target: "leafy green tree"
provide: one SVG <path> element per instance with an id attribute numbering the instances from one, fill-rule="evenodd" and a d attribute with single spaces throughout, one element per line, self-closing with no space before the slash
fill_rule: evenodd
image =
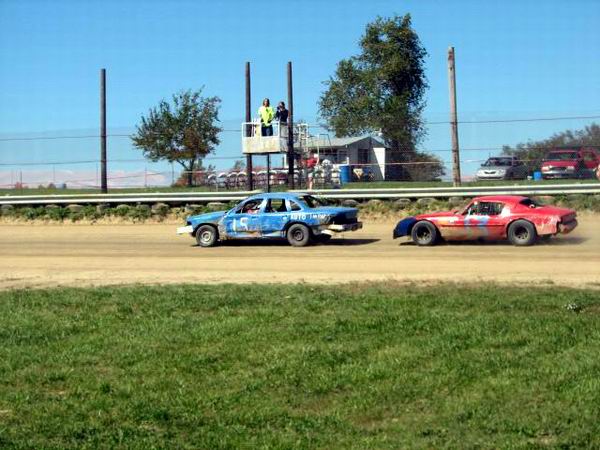
<path id="1" fill-rule="evenodd" d="M 550 150 L 571 147 L 595 147 L 600 148 L 600 125 L 593 123 L 579 130 L 567 130 L 553 134 L 551 137 L 538 141 L 529 141 L 525 143 L 520 143 L 513 147 L 509 146 L 503 146 L 503 153 L 507 155 L 515 156 L 526 163 L 531 171 L 538 169 L 545 154 Z"/>
<path id="2" fill-rule="evenodd" d="M 379 131 L 387 146 L 393 150 L 393 162 L 406 162 L 426 158 L 436 164 L 442 164 L 435 156 L 421 153 L 417 156 L 417 147 L 425 135 L 422 113 L 425 106 L 424 96 L 428 86 L 424 69 L 424 61 L 427 54 L 411 24 L 411 16 L 407 15 L 388 18 L 378 18 L 368 25 L 359 42 L 361 53 L 339 62 L 334 76 L 324 83 L 328 87 L 319 100 L 320 115 L 337 136 L 354 136 Z M 402 170 L 404 166 L 391 166 L 396 168 L 396 177 L 411 178 L 408 170 Z M 437 170 L 443 172 L 440 166 Z"/>
<path id="3" fill-rule="evenodd" d="M 154 162 L 161 160 L 178 163 L 182 166 L 187 177 L 187 185 L 192 187 L 194 180 L 193 171 L 198 167 L 202 167 L 202 159 L 213 151 L 220 141 L 218 136 L 222 129 L 217 125 L 219 108 L 221 100 L 217 97 L 203 97 L 201 89 L 195 92 L 190 90 L 173 95 L 172 104 L 162 99 L 158 106 L 150 109 L 147 116 L 142 116 L 140 124 L 136 128 L 136 132 L 132 137 L 133 145 L 142 150 L 145 157 Z"/>

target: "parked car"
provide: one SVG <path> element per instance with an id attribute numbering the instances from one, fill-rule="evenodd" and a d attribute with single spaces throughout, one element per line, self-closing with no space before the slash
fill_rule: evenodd
<path id="1" fill-rule="evenodd" d="M 559 233 L 567 234 L 577 226 L 576 211 L 569 209 L 542 205 L 529 198 L 520 196 L 485 196 L 475 198 L 463 208 L 459 210 L 426 214 L 405 218 L 398 223 L 393 232 L 393 239 L 408 235 L 418 246 L 431 246 L 442 240 L 475 240 L 479 239 L 500 240 L 507 239 L 513 244 L 519 246 L 533 245 L 539 238 L 545 240 Z"/>
<path id="2" fill-rule="evenodd" d="M 499 156 L 497 157 L 490 157 L 486 162 L 481 165 L 476 174 L 476 178 L 479 180 L 497 180 L 520 179 L 526 179 L 528 174 L 527 166 L 523 164 L 520 160 L 513 156 Z"/>
<path id="3" fill-rule="evenodd" d="M 230 210 L 197 215 L 188 217 L 185 226 L 177 228 L 177 234 L 189 234 L 195 237 L 199 247 L 212 247 L 220 241 L 232 239 L 286 239 L 293 246 L 301 247 L 313 242 L 326 242 L 336 233 L 347 231 L 354 231 L 362 228 L 362 223 L 357 220 L 357 208 L 327 206 L 322 200 L 308 194 L 270 193 L 251 196 Z"/>
<path id="4" fill-rule="evenodd" d="M 541 166 L 541 171 L 543 179 L 560 178 L 590 178 L 594 177 L 594 172 L 600 163 L 600 153 L 593 149 L 575 149 L 555 150 L 548 152 L 545 156 Z"/>

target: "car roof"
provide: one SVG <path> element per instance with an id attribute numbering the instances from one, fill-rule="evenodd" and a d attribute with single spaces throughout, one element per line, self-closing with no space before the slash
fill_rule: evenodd
<path id="1" fill-rule="evenodd" d="M 258 198 L 279 199 L 290 199 L 297 200 L 299 196 L 309 195 L 305 193 L 301 193 L 279 192 L 277 193 L 263 193 L 255 194 L 247 198 L 246 200 Z"/>
<path id="2" fill-rule="evenodd" d="M 474 201 L 491 202 L 500 202 L 504 203 L 515 204 L 521 202 L 529 197 L 521 196 L 495 195 L 497 196 L 483 196 L 477 197 L 473 199 Z"/>

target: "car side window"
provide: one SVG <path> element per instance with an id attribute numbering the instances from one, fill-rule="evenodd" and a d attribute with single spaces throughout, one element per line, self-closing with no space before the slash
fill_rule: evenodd
<path id="1" fill-rule="evenodd" d="M 280 213 L 287 212 L 287 209 L 285 199 L 277 198 L 272 198 L 274 199 L 269 199 L 265 208 L 265 213 Z"/>
<path id="2" fill-rule="evenodd" d="M 242 205 L 234 212 L 237 214 L 257 214 L 264 199 L 258 199 L 252 199 L 247 201 Z"/>
<path id="3" fill-rule="evenodd" d="M 302 210 L 302 209 L 299 204 L 292 200 L 289 200 L 290 207 L 290 211 L 298 211 Z"/>
<path id="4" fill-rule="evenodd" d="M 475 203 L 470 206 L 467 212 L 467 215 L 485 215 L 490 216 L 499 215 L 502 211 L 504 207 L 504 204 L 499 202 L 478 202 L 480 203 Z"/>

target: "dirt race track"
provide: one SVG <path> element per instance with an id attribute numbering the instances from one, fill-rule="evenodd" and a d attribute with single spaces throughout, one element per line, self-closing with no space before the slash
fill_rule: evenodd
<path id="1" fill-rule="evenodd" d="M 472 281 L 483 280 L 544 284 L 550 281 L 556 284 L 575 286 L 600 286 L 600 215 L 583 214 L 580 218 L 580 225 L 573 233 L 533 247 L 517 248 L 505 243 L 490 243 L 446 244 L 431 248 L 419 248 L 402 239 L 394 241 L 391 236 L 393 223 L 366 223 L 363 230 L 336 238 L 326 244 L 302 248 L 292 248 L 283 243 L 227 243 L 216 248 L 204 249 L 195 246 L 195 241 L 190 236 L 176 236 L 174 224 L 98 225 L 8 225 L 0 224 L 0 289 L 17 287 L 78 286 L 142 283 L 215 282 L 340 282 L 374 280 Z"/>

